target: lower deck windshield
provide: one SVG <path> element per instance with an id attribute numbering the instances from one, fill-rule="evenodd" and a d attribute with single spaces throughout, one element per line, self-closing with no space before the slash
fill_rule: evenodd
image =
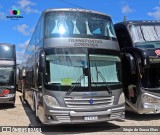
<path id="1" fill-rule="evenodd" d="M 0 86 L 7 86 L 14 85 L 14 68 L 12 67 L 0 67 Z"/>
<path id="2" fill-rule="evenodd" d="M 153 64 L 149 67 L 151 68 L 146 68 L 145 67 L 144 72 L 142 76 L 142 82 L 141 80 L 142 84 L 142 87 L 147 88 L 160 88 L 160 64 Z"/>
<path id="3" fill-rule="evenodd" d="M 97 87 L 106 87 L 106 85 L 117 85 L 121 84 L 120 73 L 120 60 L 118 56 L 111 55 L 101 54 L 96 54 L 96 50 L 94 53 L 89 53 L 88 49 L 85 48 L 81 49 L 77 49 L 73 48 L 75 49 L 53 49 L 53 51 L 48 52 L 46 56 L 46 81 L 47 85 L 57 86 L 63 88 L 75 86 L 80 89 L 82 88 L 84 89 L 89 87 L 89 80 L 91 80 L 91 86 L 93 89 Z"/>

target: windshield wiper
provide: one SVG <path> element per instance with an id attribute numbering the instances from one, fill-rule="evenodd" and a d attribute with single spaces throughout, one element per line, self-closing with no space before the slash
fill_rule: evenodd
<path id="1" fill-rule="evenodd" d="M 97 75 L 97 80 L 98 78 L 98 73 L 104 82 L 105 82 L 106 86 L 107 89 L 106 89 L 109 93 L 110 95 L 112 93 L 111 89 L 108 85 L 104 77 L 100 71 L 98 71 L 96 63 L 95 64 Z M 98 83 L 98 80 L 97 81 Z"/>
<path id="2" fill-rule="evenodd" d="M 66 95 L 68 95 L 69 96 L 72 91 L 77 85 L 77 84 L 73 86 L 67 91 Z M 84 74 L 82 74 L 77 80 L 75 83 L 78 83 L 84 76 Z"/>

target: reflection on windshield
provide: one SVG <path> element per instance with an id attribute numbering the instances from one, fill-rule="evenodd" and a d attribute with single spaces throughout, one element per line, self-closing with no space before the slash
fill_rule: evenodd
<path id="1" fill-rule="evenodd" d="M 13 68 L 9 67 L 0 67 L 0 85 L 12 85 L 12 84 L 14 81 L 14 75 Z"/>
<path id="2" fill-rule="evenodd" d="M 0 58 L 9 59 L 13 59 L 14 57 L 14 53 L 13 48 L 14 50 L 13 46 L 1 45 L 0 48 Z"/>
<path id="3" fill-rule="evenodd" d="M 114 38 L 116 37 L 114 31 L 112 22 L 109 17 L 103 15 L 99 15 L 91 13 L 79 12 L 50 12 L 46 14 L 46 16 L 45 21 L 46 19 L 45 28 L 45 34 L 46 38 L 61 36 L 67 36 L 71 37 L 76 35 L 81 36 L 81 35 L 92 36 L 92 35 L 109 37 Z"/>

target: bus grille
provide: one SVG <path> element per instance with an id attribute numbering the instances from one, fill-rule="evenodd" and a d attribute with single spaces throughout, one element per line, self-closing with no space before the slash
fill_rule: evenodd
<path id="1" fill-rule="evenodd" d="M 82 107 L 94 107 L 99 106 L 97 107 L 102 106 L 112 105 L 114 100 L 114 96 L 109 96 L 107 97 L 65 97 L 64 99 L 65 103 L 67 106 L 68 107 L 79 107 L 77 108 Z"/>

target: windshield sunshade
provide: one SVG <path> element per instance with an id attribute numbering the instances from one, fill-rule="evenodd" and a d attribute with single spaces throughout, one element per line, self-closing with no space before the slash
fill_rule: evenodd
<path id="1" fill-rule="evenodd" d="M 133 42 L 137 42 L 152 41 L 160 41 L 160 26 L 148 25 L 131 25 L 130 28 L 130 33 L 132 37 L 133 41 Z"/>

